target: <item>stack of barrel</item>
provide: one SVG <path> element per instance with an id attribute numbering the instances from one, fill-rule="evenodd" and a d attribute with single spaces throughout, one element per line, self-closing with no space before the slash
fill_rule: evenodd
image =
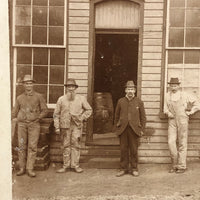
<path id="1" fill-rule="evenodd" d="M 37 155 L 35 164 L 34 169 L 37 170 L 46 170 L 49 166 L 50 162 L 49 149 L 49 135 L 52 124 L 52 118 L 44 118 L 46 119 L 42 119 L 40 132 L 40 136 L 38 144 Z M 14 129 L 13 131 L 12 146 L 12 153 L 13 167 L 14 169 L 18 169 L 19 168 L 18 161 L 18 140 L 17 127 L 17 123 L 16 126 L 11 127 Z"/>
<path id="2" fill-rule="evenodd" d="M 97 92 L 95 93 L 94 94 L 93 106 L 94 110 L 94 121 L 93 132 L 98 134 L 111 132 L 113 127 L 113 116 L 114 112 L 113 105 L 112 96 L 110 93 L 106 92 Z"/>

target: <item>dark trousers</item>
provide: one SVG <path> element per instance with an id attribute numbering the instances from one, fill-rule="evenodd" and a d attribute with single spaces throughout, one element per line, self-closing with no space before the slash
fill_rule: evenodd
<path id="1" fill-rule="evenodd" d="M 129 169 L 129 157 L 130 159 L 130 163 L 132 170 L 137 170 L 138 160 L 138 145 L 139 139 L 138 135 L 134 132 L 130 126 L 128 125 L 124 131 L 120 136 L 120 152 L 121 150 L 120 165 L 121 169 L 128 171 Z"/>

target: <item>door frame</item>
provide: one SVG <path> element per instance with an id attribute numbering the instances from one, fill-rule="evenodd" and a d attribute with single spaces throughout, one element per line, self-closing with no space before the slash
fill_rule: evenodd
<path id="1" fill-rule="evenodd" d="M 88 102 L 92 105 L 93 105 L 93 101 L 94 81 L 94 71 L 95 51 L 95 43 L 96 33 L 103 32 L 101 33 L 111 34 L 115 34 L 113 33 L 120 34 L 134 34 L 134 32 L 138 34 L 139 34 L 138 49 L 138 59 L 137 90 L 137 96 L 141 97 L 141 85 L 142 65 L 142 59 L 143 39 L 143 34 L 144 4 L 144 0 L 125 0 L 127 1 L 139 4 L 140 6 L 140 24 L 138 28 L 139 29 L 132 29 L 134 30 L 126 29 L 128 30 L 123 29 L 119 30 L 103 29 L 95 29 L 95 5 L 102 2 L 108 0 L 91 0 L 90 3 L 90 12 L 89 33 L 89 45 L 88 76 Z M 89 118 L 87 125 L 86 144 L 90 144 L 93 140 L 93 116 Z M 114 1 L 119 1 L 117 0 L 111 0 Z"/>

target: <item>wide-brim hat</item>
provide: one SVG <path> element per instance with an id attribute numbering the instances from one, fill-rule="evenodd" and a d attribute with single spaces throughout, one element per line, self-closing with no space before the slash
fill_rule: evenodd
<path id="1" fill-rule="evenodd" d="M 127 82 L 125 86 L 125 88 L 129 87 L 133 87 L 136 88 L 136 86 L 132 80 L 131 80 L 127 81 Z"/>
<path id="2" fill-rule="evenodd" d="M 175 78 L 171 78 L 169 83 L 168 81 L 168 84 L 180 84 L 181 83 L 177 77 Z"/>
<path id="3" fill-rule="evenodd" d="M 77 86 L 75 79 L 70 79 L 72 78 L 68 79 L 66 83 L 65 82 L 64 86 L 76 86 L 74 87 L 78 88 L 78 84 Z"/>
<path id="4" fill-rule="evenodd" d="M 26 74 L 21 82 L 23 83 L 27 82 L 31 82 L 30 81 L 35 83 L 36 82 L 32 77 L 31 75 L 27 74 Z"/>

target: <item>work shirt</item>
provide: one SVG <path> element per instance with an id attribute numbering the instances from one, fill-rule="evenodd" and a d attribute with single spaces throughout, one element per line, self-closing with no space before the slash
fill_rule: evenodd
<path id="1" fill-rule="evenodd" d="M 74 100 L 68 100 L 67 95 L 64 95 L 59 98 L 57 102 L 56 107 L 54 111 L 53 118 L 54 116 L 54 126 L 56 129 L 65 128 L 70 128 L 70 124 L 72 119 L 78 127 L 82 126 L 83 121 L 90 117 L 90 116 L 92 113 L 92 109 L 91 107 L 84 96 L 77 94 L 76 93 Z"/>
<path id="2" fill-rule="evenodd" d="M 177 91 L 176 93 L 168 92 L 166 96 L 166 99 L 164 107 L 164 113 L 168 115 L 169 113 L 173 114 L 173 116 L 179 116 L 179 115 L 183 116 L 187 116 L 186 111 L 188 111 L 192 112 L 192 114 L 199 110 L 200 110 L 200 103 L 199 101 L 194 95 L 186 93 L 186 92 Z M 178 104 L 179 107 L 178 112 L 174 107 L 174 102 L 179 102 Z"/>
<path id="3" fill-rule="evenodd" d="M 44 99 L 41 94 L 38 93 L 33 91 L 34 92 L 28 93 L 25 92 L 17 97 L 15 105 L 12 111 L 12 119 L 17 117 L 18 122 L 27 122 L 27 123 L 31 122 L 38 121 L 43 118 L 48 114 L 48 109 Z"/>

